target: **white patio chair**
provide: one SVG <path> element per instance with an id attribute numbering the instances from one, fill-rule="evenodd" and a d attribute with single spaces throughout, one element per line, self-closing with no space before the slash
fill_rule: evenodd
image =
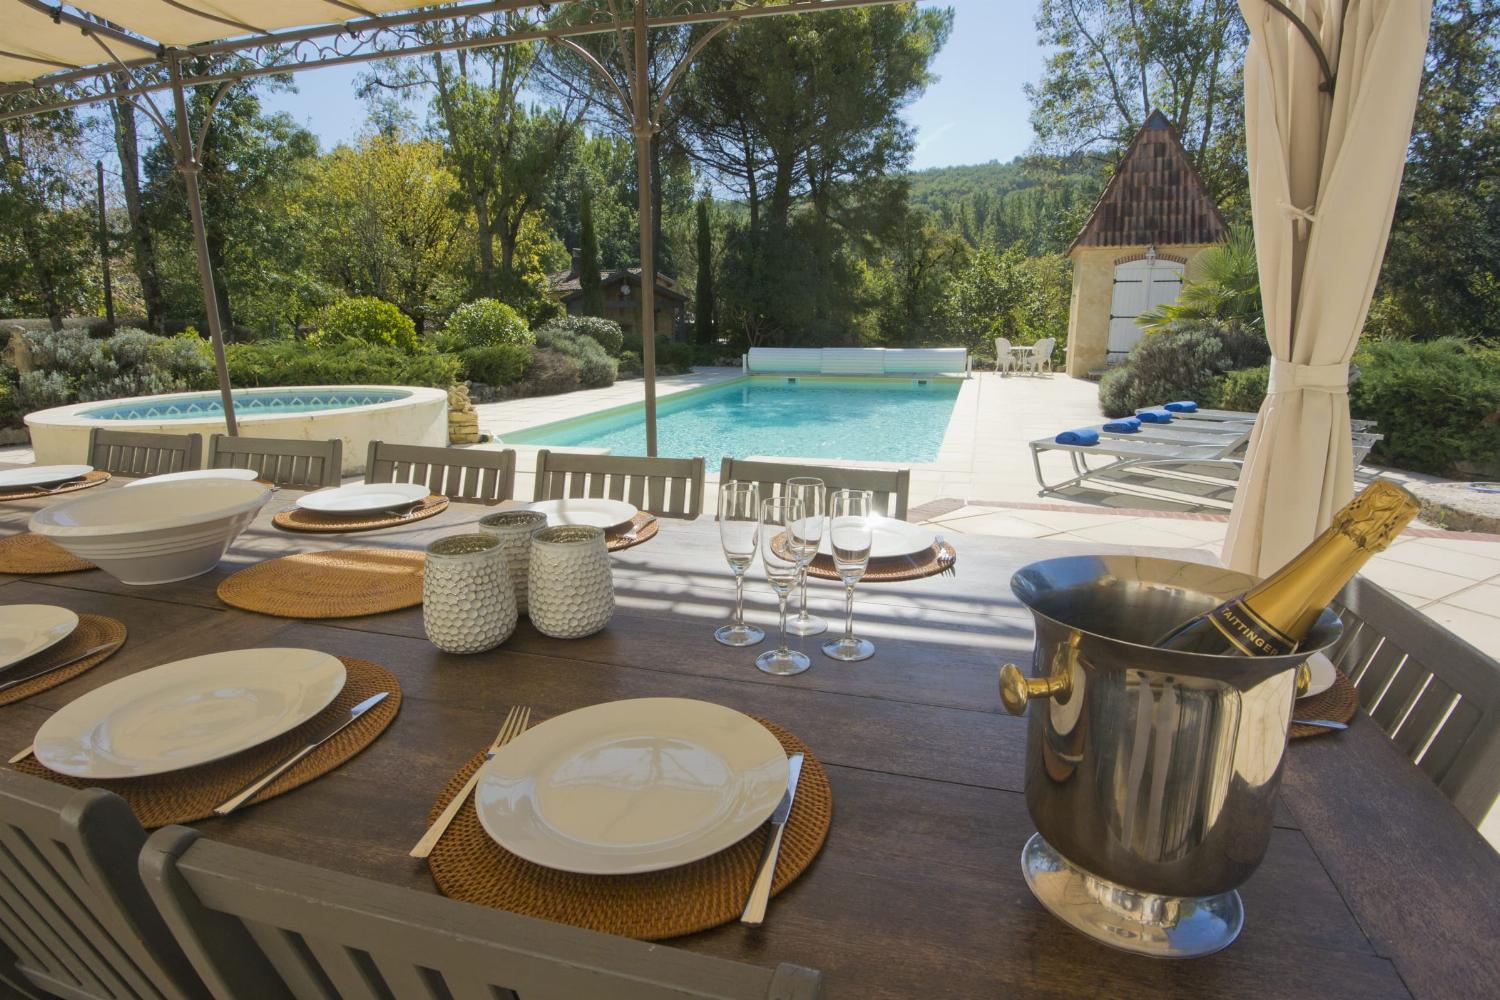
<path id="1" fill-rule="evenodd" d="M 995 371 L 1002 374 L 1008 374 L 1014 364 L 1012 353 L 1012 346 L 1009 340 L 1003 337 L 998 337 L 994 340 L 996 355 Z"/>
<path id="2" fill-rule="evenodd" d="M 1056 339 L 1048 337 L 1037 341 L 1033 348 L 1033 352 L 1030 362 L 1030 370 L 1036 374 L 1041 374 L 1044 370 L 1050 374 L 1052 370 L 1052 357 L 1055 349 Z"/>

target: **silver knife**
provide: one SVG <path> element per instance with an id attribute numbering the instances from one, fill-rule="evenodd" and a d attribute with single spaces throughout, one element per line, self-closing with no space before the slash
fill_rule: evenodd
<path id="1" fill-rule="evenodd" d="M 764 921 L 785 825 L 790 814 L 796 791 L 804 758 L 801 752 L 791 755 L 788 759 L 789 774 L 787 790 L 769 820 L 771 829 L 758 872 L 739 922 L 752 926 L 760 926 Z"/>
<path id="2" fill-rule="evenodd" d="M 59 663 L 33 669 L 14 678 L 6 679 L 9 671 L 0 671 L 0 678 L 4 680 L 0 685 L 0 691 L 4 691 L 33 679 L 75 664 L 83 660 L 115 647 L 118 643 L 112 641 L 95 646 Z"/>
<path id="3" fill-rule="evenodd" d="M 333 720 L 321 730 L 310 734 L 307 744 L 285 760 L 265 772 L 232 797 L 213 810 L 215 815 L 224 816 L 231 813 L 320 746 L 355 721 L 367 711 L 388 697 L 389 692 L 379 692 L 351 708 L 346 715 Z"/>

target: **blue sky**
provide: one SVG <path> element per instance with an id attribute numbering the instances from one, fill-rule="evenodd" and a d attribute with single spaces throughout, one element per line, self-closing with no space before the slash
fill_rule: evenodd
<path id="1" fill-rule="evenodd" d="M 940 79 L 905 112 L 919 133 L 913 163 L 914 169 L 1009 159 L 1025 151 L 1032 139 L 1022 85 L 1040 77 L 1044 56 L 1035 39 L 1034 18 L 1036 0 L 946 0 L 956 13 L 953 34 L 933 66 Z M 343 67 L 299 73 L 295 78 L 298 93 L 280 92 L 262 96 L 268 110 L 285 111 L 318 135 L 324 149 L 354 138 L 365 126 L 366 108 L 353 91 L 360 67 Z"/>

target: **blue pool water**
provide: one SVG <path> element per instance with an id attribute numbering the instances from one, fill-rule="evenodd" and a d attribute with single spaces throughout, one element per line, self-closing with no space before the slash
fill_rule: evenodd
<path id="1" fill-rule="evenodd" d="M 704 456 L 709 469 L 716 468 L 723 456 L 747 457 L 752 455 L 920 463 L 935 461 L 961 385 L 952 380 L 823 380 L 802 378 L 791 384 L 781 377 L 739 379 L 711 389 L 666 398 L 658 404 L 658 454 L 667 457 Z M 505 443 L 602 448 L 624 455 L 645 455 L 644 407 L 638 404 L 623 412 L 566 421 L 505 435 Z"/>
<path id="2" fill-rule="evenodd" d="M 389 402 L 407 398 L 411 393 L 397 389 L 362 389 L 352 390 L 312 389 L 273 389 L 269 390 L 233 390 L 234 408 L 237 415 L 309 412 Z M 223 417 L 222 399 L 217 391 L 157 397 L 129 403 L 109 404 L 81 411 L 80 416 L 109 420 L 184 420 Z"/>

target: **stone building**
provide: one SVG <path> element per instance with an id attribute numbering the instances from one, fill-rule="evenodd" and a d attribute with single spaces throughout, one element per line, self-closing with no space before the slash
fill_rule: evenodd
<path id="1" fill-rule="evenodd" d="M 1096 376 L 1111 364 L 1123 359 L 1143 334 L 1134 317 L 1161 304 L 1174 302 L 1196 257 L 1227 234 L 1221 213 L 1187 154 L 1173 125 L 1158 111 L 1153 111 L 1130 145 L 1081 232 L 1067 251 L 1074 263 L 1066 370 L 1073 377 Z"/>
<path id="2" fill-rule="evenodd" d="M 600 276 L 604 302 L 604 318 L 617 321 L 627 336 L 636 333 L 640 324 L 640 267 L 602 271 Z M 667 275 L 657 274 L 654 306 L 656 335 L 677 339 L 682 335 L 684 312 L 689 298 L 674 279 Z M 573 266 L 569 271 L 551 275 L 549 281 L 552 296 L 572 315 L 581 314 L 583 296 L 578 268 L 578 254 L 575 250 L 573 257 Z"/>

